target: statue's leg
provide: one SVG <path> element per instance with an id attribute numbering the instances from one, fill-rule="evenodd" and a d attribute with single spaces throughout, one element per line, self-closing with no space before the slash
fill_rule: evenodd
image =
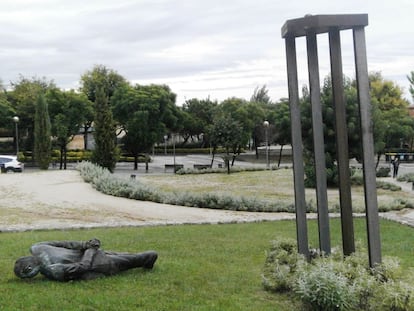
<path id="1" fill-rule="evenodd" d="M 114 265 L 119 271 L 123 271 L 134 268 L 142 267 L 148 269 L 152 269 L 154 264 L 158 257 L 157 252 L 153 251 L 144 252 L 135 254 L 127 253 L 123 253 L 107 252 L 106 254 L 112 261 Z"/>

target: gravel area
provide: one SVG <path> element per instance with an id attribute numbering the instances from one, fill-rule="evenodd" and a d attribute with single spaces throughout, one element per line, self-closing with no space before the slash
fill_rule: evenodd
<path id="1" fill-rule="evenodd" d="M 81 228 L 125 226 L 139 226 L 162 225 L 216 223 L 249 222 L 271 220 L 294 219 L 296 215 L 289 213 L 263 213 L 241 212 L 205 209 L 177 206 L 115 197 L 103 194 L 97 191 L 89 184 L 84 182 L 77 170 L 51 170 L 47 171 L 27 171 L 21 174 L 0 174 L 0 231 L 20 231 L 44 229 L 58 229 Z"/>
<path id="2" fill-rule="evenodd" d="M 295 215 L 291 213 L 262 213 L 229 211 L 186 207 L 120 198 L 103 194 L 97 191 L 89 184 L 84 182 L 78 171 L 72 169 L 68 170 L 54 170 L 42 171 L 29 169 L 20 174 L 0 174 L 0 232 L 38 230 L 87 228 L 104 227 L 165 225 L 186 224 L 231 223 L 271 221 L 289 219 L 295 219 Z M 394 212 L 380 213 L 381 217 L 402 223 L 407 225 L 414 226 L 414 209 Z M 411 184 L 397 182 L 388 177 L 386 181 L 398 183 L 405 192 L 414 193 Z M 308 218 L 316 218 L 316 214 L 309 214 Z"/>

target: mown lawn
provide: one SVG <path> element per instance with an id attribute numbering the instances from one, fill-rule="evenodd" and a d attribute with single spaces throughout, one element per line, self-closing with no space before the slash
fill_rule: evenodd
<path id="1" fill-rule="evenodd" d="M 245 224 L 160 226 L 156 227 L 122 228 L 64 231 L 38 231 L 19 233 L 1 233 L 0 242 L 2 252 L 0 270 L 0 310 L 274 310 L 299 310 L 299 302 L 284 294 L 272 294 L 263 290 L 261 283 L 261 271 L 270 241 L 279 238 L 295 238 L 295 221 L 280 221 Z M 29 246 L 33 243 L 44 240 L 84 240 L 92 237 L 101 238 L 103 249 L 133 252 L 153 249 L 159 251 L 159 259 L 153 271 L 132 270 L 114 277 L 84 282 L 59 283 L 46 280 L 40 276 L 30 280 L 17 280 L 12 271 L 14 261 L 17 257 L 27 255 Z M 388 221 L 381 221 L 381 236 L 384 255 L 398 256 L 403 267 L 407 269 L 412 268 L 414 229 Z M 365 244 L 366 239 L 364 219 L 355 219 L 355 238 Z M 340 245 L 340 226 L 339 219 L 331 220 L 332 240 L 333 245 Z M 317 247 L 317 230 L 315 221 L 309 221 L 310 241 L 313 247 Z"/>

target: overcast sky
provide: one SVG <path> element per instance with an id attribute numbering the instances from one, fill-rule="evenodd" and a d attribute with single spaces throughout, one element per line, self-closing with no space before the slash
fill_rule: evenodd
<path id="1" fill-rule="evenodd" d="M 281 28 L 286 20 L 302 17 L 306 14 L 368 14 L 369 24 L 366 28 L 366 34 L 369 71 L 380 71 L 385 78 L 393 81 L 405 89 L 405 97 L 409 99 L 407 75 L 414 70 L 414 33 L 412 19 L 414 8 L 414 0 L 379 1 L 375 0 L 283 0 L 67 0 L 0 0 L 0 77 L 4 86 L 9 87 L 11 81 L 17 81 L 20 74 L 27 78 L 42 77 L 52 80 L 62 89 L 78 88 L 81 75 L 98 63 L 116 71 L 131 82 L 143 84 L 156 83 L 167 84 L 177 95 L 177 104 L 181 105 L 186 98 L 208 98 L 220 100 L 233 96 L 249 99 L 256 86 L 267 85 L 271 99 L 276 100 L 287 96 L 286 62 L 284 41 L 281 37 Z M 354 76 L 352 32 L 341 32 L 344 73 L 350 77 Z M 321 79 L 329 73 L 329 55 L 326 35 L 318 36 Z M 302 37 L 297 42 L 300 84 L 307 83 L 305 43 Z"/>

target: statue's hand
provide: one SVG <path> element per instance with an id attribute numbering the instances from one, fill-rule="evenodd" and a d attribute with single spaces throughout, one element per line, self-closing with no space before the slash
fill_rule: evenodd
<path id="1" fill-rule="evenodd" d="M 50 265 L 51 263 L 51 261 L 47 253 L 45 252 L 41 252 L 38 256 L 40 260 L 41 265 L 45 267 L 46 266 Z"/>
<path id="2" fill-rule="evenodd" d="M 86 242 L 86 247 L 87 249 L 91 248 L 95 249 L 99 249 L 101 244 L 100 240 L 99 240 L 95 238 L 92 239 Z"/>

